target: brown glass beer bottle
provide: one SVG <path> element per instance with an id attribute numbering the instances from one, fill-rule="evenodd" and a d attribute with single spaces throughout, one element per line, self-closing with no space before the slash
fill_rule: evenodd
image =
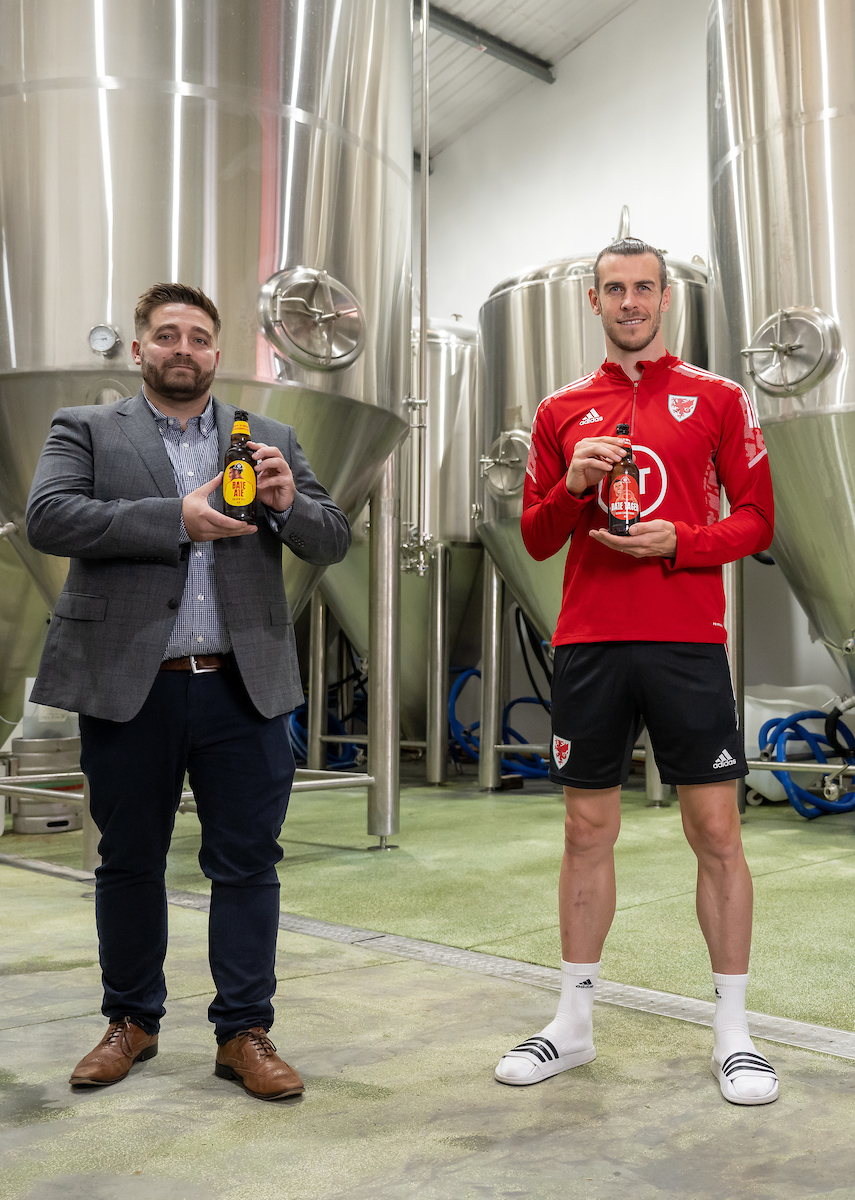
<path id="1" fill-rule="evenodd" d="M 639 475 L 638 468 L 633 459 L 632 448 L 629 439 L 629 426 L 625 424 L 617 424 L 616 435 L 624 440 L 626 447 L 625 455 L 613 468 L 608 479 L 608 503 L 609 533 L 620 536 L 629 536 L 630 527 L 640 521 Z"/>
<path id="2" fill-rule="evenodd" d="M 223 485 L 224 514 L 232 518 L 254 524 L 256 523 L 256 501 L 257 481 L 252 453 L 247 447 L 250 434 L 247 411 L 236 410 L 231 436 L 231 443 L 225 455 Z"/>

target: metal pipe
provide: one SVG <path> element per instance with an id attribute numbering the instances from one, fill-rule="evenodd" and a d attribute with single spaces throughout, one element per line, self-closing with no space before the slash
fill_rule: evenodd
<path id="1" fill-rule="evenodd" d="M 0 784 L 3 784 L 4 780 L 11 778 L 25 780 L 27 785 L 43 782 L 59 785 L 64 784 L 81 784 L 85 778 L 81 770 L 75 771 L 20 775 L 16 772 L 9 776 L 0 776 Z"/>
<path id="2" fill-rule="evenodd" d="M 421 171 L 420 176 L 420 305 L 419 340 L 419 399 L 427 400 L 427 343 L 428 321 L 428 236 L 429 201 L 429 171 Z M 429 162 L 429 54 L 430 4 L 422 4 L 421 20 L 421 162 Z"/>
<path id="3" fill-rule="evenodd" d="M 530 753 L 544 756 L 550 752 L 550 746 L 546 744 L 520 743 L 510 743 L 508 744 L 500 743 L 495 745 L 494 750 L 499 753 L 508 752 L 513 752 L 521 754 Z"/>
<path id="4" fill-rule="evenodd" d="M 349 744 L 367 746 L 369 742 L 368 736 L 359 734 L 326 734 L 321 737 L 321 742 L 329 744 Z M 427 745 L 426 740 L 408 739 L 400 739 L 399 746 L 403 749 L 425 749 Z"/>
<path id="5" fill-rule="evenodd" d="M 337 677 L 341 682 L 337 690 L 336 701 L 336 714 L 340 723 L 345 727 L 347 723 L 346 718 L 352 726 L 352 718 L 354 695 L 354 682 L 352 678 L 348 679 L 353 670 L 353 663 L 349 652 L 347 640 L 343 630 L 339 629 L 337 640 Z"/>
<path id="6" fill-rule="evenodd" d="M 90 792 L 88 780 L 84 780 L 84 789 L 82 823 L 82 869 L 86 871 L 94 871 L 102 864 L 98 849 L 100 837 L 100 833 L 91 815 L 90 802 Z"/>
<path id="7" fill-rule="evenodd" d="M 498 790 L 501 785 L 501 763 L 499 754 L 488 748 L 499 744 L 501 731 L 501 676 L 503 599 L 504 585 L 495 565 L 489 555 L 485 555 L 482 619 L 481 707 L 479 736 L 481 750 L 479 756 L 479 789 L 489 791 Z"/>
<path id="8" fill-rule="evenodd" d="M 725 599 L 725 626 L 731 675 L 739 730 L 744 736 L 744 618 L 743 595 L 743 564 L 741 560 L 724 565 L 722 575 Z M 744 778 L 737 781 L 737 793 L 738 811 L 743 815 L 746 810 L 746 784 Z M 730 513 L 730 505 L 722 491 L 721 515 L 724 520 Z"/>
<path id="9" fill-rule="evenodd" d="M 400 506 L 398 456 L 396 451 L 387 460 L 373 489 L 370 502 L 369 647 L 368 694 L 368 768 L 375 781 L 368 789 L 367 832 L 385 838 L 399 830 L 400 648 Z"/>
<path id="10" fill-rule="evenodd" d="M 645 750 L 645 785 L 648 807 L 669 807 L 671 803 L 670 798 L 670 786 L 666 789 L 662 782 L 651 744 L 649 731 L 645 730 L 644 736 Z"/>
<path id="11" fill-rule="evenodd" d="M 322 770 L 326 765 L 326 754 L 321 739 L 327 728 L 326 614 L 327 608 L 320 591 L 316 589 L 311 596 L 310 621 L 309 685 L 307 743 L 307 765 L 310 770 Z"/>
<path id="12" fill-rule="evenodd" d="M 855 767 L 846 767 L 842 769 L 831 764 L 824 764 L 816 762 L 794 762 L 780 763 L 775 761 L 761 760 L 747 760 L 748 770 L 778 771 L 790 773 L 830 775 L 843 778 L 855 778 Z"/>
<path id="13" fill-rule="evenodd" d="M 417 395 L 409 398 L 410 420 L 409 450 L 410 464 L 406 520 L 408 524 L 405 568 L 425 574 L 425 549 L 427 542 L 427 419 L 428 387 L 427 379 L 428 279 L 429 170 L 420 173 L 420 234 L 418 380 Z M 424 4 L 421 14 L 421 161 L 429 161 L 429 54 L 430 4 Z"/>
<path id="14" fill-rule="evenodd" d="M 7 776 L 0 778 L 0 794 L 29 799 L 57 801 L 74 806 L 84 804 L 83 794 L 76 794 L 68 792 L 31 786 L 27 784 L 13 783 L 12 779 L 29 778 L 18 776 L 11 777 Z"/>
<path id="15" fill-rule="evenodd" d="M 447 619 L 449 556 L 445 546 L 439 543 L 431 555 L 429 573 L 430 601 L 428 646 L 427 726 L 426 777 L 428 784 L 443 785 L 447 780 L 448 734 L 449 650 Z"/>

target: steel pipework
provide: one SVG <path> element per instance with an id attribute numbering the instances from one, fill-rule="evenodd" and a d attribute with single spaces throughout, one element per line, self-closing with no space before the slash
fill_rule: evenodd
<path id="1" fill-rule="evenodd" d="M 379 836 L 381 848 L 385 846 L 387 837 L 398 832 L 400 800 L 399 790 L 400 688 L 399 669 L 400 647 L 400 507 L 398 454 L 394 453 L 386 462 L 371 496 L 370 511 L 369 643 L 368 698 L 368 769 L 374 781 L 368 788 L 368 834 Z"/>

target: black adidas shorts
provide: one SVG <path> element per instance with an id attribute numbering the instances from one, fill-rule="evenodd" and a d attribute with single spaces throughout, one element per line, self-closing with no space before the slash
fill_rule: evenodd
<path id="1" fill-rule="evenodd" d="M 742 736 L 738 727 L 726 649 L 720 643 L 604 642 L 561 645 L 555 648 L 552 690 L 552 748 L 549 779 L 559 784 L 578 788 L 605 789 L 627 782 L 632 752 L 642 717 L 649 732 L 661 778 L 665 784 L 701 784 L 744 777 L 747 773 Z"/>

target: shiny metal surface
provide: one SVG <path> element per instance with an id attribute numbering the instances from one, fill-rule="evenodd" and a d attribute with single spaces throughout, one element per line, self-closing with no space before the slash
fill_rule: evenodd
<path id="1" fill-rule="evenodd" d="M 295 426 L 301 443 L 319 479 L 349 515 L 360 512 L 366 501 L 379 462 L 393 450 L 404 428 L 403 420 L 387 409 L 328 394 L 323 396 L 308 387 L 244 382 L 226 377 L 215 380 L 215 394 L 223 401 Z M 0 446 L 15 447 L 7 459 L 10 469 L 0 473 L 0 512 L 11 514 L 23 528 L 22 518 L 30 481 L 52 415 L 57 408 L 135 393 L 141 382 L 137 373 L 111 367 L 109 373 L 94 371 L 28 373 L 0 376 Z M 52 603 L 61 588 L 67 569 L 66 561 L 32 551 L 21 532 L 4 539 L 0 545 L 12 544 L 31 572 L 43 596 Z M 291 609 L 298 614 L 323 571 L 287 554 L 282 563 Z M 19 413 L 26 413 L 26 422 L 19 422 Z"/>
<path id="2" fill-rule="evenodd" d="M 96 363 L 87 336 L 93 324 L 113 325 L 122 337 L 124 361 L 129 361 L 133 308 L 140 291 L 159 278 L 197 283 L 216 301 L 222 317 L 222 372 L 241 378 L 284 378 L 393 408 L 401 404 L 406 378 L 411 173 L 411 13 L 406 0 L 272 0 L 253 6 L 233 0 L 72 0 L 60 6 L 49 0 L 3 0 L 0 4 L 0 165 L 3 174 L 1 250 L 10 282 L 0 323 L 0 371 L 87 368 Z M 366 314 L 366 348 L 351 368 L 331 375 L 279 358 L 256 324 L 260 285 L 279 271 L 297 266 L 326 272 L 351 290 Z"/>
<path id="3" fill-rule="evenodd" d="M 855 662 L 845 649 L 855 633 L 855 396 L 849 363 L 855 330 L 855 295 L 850 284 L 855 258 L 852 207 L 855 173 L 855 11 L 849 0 L 715 0 L 708 25 L 712 281 L 711 351 L 714 370 L 744 381 L 755 402 L 768 449 L 776 496 L 776 532 L 772 552 L 820 637 L 855 684 Z M 818 312 L 825 345 L 840 347 L 834 356 L 826 353 L 821 369 L 803 371 L 822 356 L 806 320 Z M 772 337 L 780 347 L 800 343 L 800 351 L 774 355 L 741 354 Z M 779 338 L 776 314 L 790 313 Z M 784 375 L 793 365 L 804 372 L 799 380 Z"/>
<path id="4" fill-rule="evenodd" d="M 24 699 L 24 681 L 36 673 L 47 628 L 49 606 L 41 597 L 30 574 L 9 542 L 4 538 L 0 543 L 0 715 L 8 720 L 17 720 L 21 713 Z M 13 727 L 0 722 L 0 744 L 5 741 Z"/>
<path id="5" fill-rule="evenodd" d="M 156 280 L 180 280 L 200 286 L 217 302 L 223 321 L 217 395 L 230 399 L 248 387 L 247 405 L 261 396 L 270 415 L 291 419 L 320 479 L 352 516 L 364 503 L 379 466 L 405 428 L 400 412 L 409 374 L 409 262 L 412 159 L 412 17 L 406 0 L 269 0 L 255 6 L 232 0 L 40 0 L 0 0 L 0 267 L 0 445 L 10 478 L 0 484 L 0 509 L 10 520 L 20 516 L 35 460 L 56 406 L 90 403 L 97 379 L 118 374 L 123 384 L 114 394 L 135 393 L 140 381 L 130 359 L 133 308 L 141 291 Z M 64 571 L 19 546 L 48 601 L 56 594 Z M 318 576 L 289 556 L 285 584 L 298 609 Z M 265 294 L 275 306 L 269 325 L 259 325 L 258 308 L 264 285 L 273 279 Z M 283 271 L 292 287 L 282 296 Z"/>
<path id="6" fill-rule="evenodd" d="M 727 642 L 727 651 L 739 730 L 745 730 L 745 695 L 744 666 L 745 662 L 744 613 L 744 564 L 742 559 L 725 564 L 722 569 L 722 580 L 725 602 L 724 622 Z M 738 812 L 744 813 L 746 809 L 746 782 L 744 777 L 736 780 Z M 722 488 L 721 503 L 721 520 L 730 515 L 730 504 Z"/>
<path id="7" fill-rule="evenodd" d="M 365 344 L 365 319 L 359 302 L 351 291 L 324 271 L 298 267 L 277 272 L 262 287 L 259 298 L 259 325 L 266 338 L 281 356 L 315 370 L 336 371 L 349 366 L 361 354 Z"/>
<path id="8" fill-rule="evenodd" d="M 380 848 L 386 848 L 385 838 L 399 831 L 400 797 L 400 692 L 398 667 L 401 652 L 400 557 L 400 503 L 398 457 L 397 452 L 387 458 L 371 496 L 370 567 L 368 717 L 368 769 L 373 781 L 368 788 L 368 834 L 380 837 Z"/>
<path id="9" fill-rule="evenodd" d="M 515 596 L 543 637 L 552 637 L 560 608 L 565 551 L 544 562 L 536 562 L 526 553 L 519 530 L 525 465 L 532 421 L 541 399 L 598 367 L 605 356 L 601 321 L 592 311 L 588 297 L 596 255 L 583 255 L 553 262 L 504 280 L 494 288 L 479 315 L 480 357 L 479 488 L 477 502 L 481 508 L 478 533 Z M 669 351 L 696 365 L 706 366 L 706 271 L 700 259 L 690 264 L 666 259 L 673 301 L 661 324 Z M 628 233 L 628 212 L 621 212 L 621 231 Z"/>
<path id="10" fill-rule="evenodd" d="M 839 330 L 831 317 L 815 308 L 790 308 L 781 310 L 766 319 L 754 335 L 750 345 L 741 351 L 746 363 L 745 369 L 754 384 L 763 391 L 773 396 L 805 393 L 817 386 L 832 370 L 840 353 Z"/>
<path id="11" fill-rule="evenodd" d="M 443 785 L 447 778 L 449 730 L 448 711 L 449 678 L 448 601 L 449 552 L 440 542 L 431 555 L 429 569 L 429 612 L 426 732 L 426 780 L 429 784 Z"/>
<path id="12" fill-rule="evenodd" d="M 476 471 L 473 459 L 476 447 L 478 338 L 477 331 L 457 323 L 432 320 L 427 332 L 425 457 L 424 490 L 424 531 L 433 543 L 478 543 L 471 511 L 477 495 Z M 402 520 L 406 536 L 417 523 L 419 478 L 416 446 L 412 441 L 402 450 Z M 417 378 L 419 338 L 413 335 L 413 376 Z"/>
<path id="13" fill-rule="evenodd" d="M 446 624 L 451 665 L 459 667 L 475 665 L 480 653 L 480 569 L 483 550 L 474 530 L 473 510 L 476 494 L 476 402 L 477 336 L 475 331 L 454 323 L 432 322 L 427 338 L 428 396 L 425 431 L 427 468 L 423 476 L 425 524 L 432 548 L 440 544 L 446 547 L 448 576 Z M 426 733 L 431 593 L 430 573 L 431 553 L 426 554 L 427 573 L 405 572 L 401 578 L 402 646 L 400 693 L 402 726 L 407 739 L 424 738 Z M 367 512 L 353 523 L 353 543 L 344 561 L 326 570 L 322 589 L 338 621 L 361 656 L 368 653 L 368 545 Z M 399 452 L 402 464 L 402 539 L 407 559 L 417 549 L 412 536 L 418 510 L 419 476 L 417 447 L 410 439 Z M 414 334 L 413 347 L 415 372 L 418 338 Z"/>
<path id="14" fill-rule="evenodd" d="M 424 740 L 427 732 L 427 694 L 429 663 L 431 586 L 430 560 L 424 577 L 412 572 L 402 573 L 400 579 L 402 636 L 399 674 L 401 727 L 405 740 Z M 475 665 L 480 655 L 480 588 L 483 553 L 481 545 L 446 545 L 448 575 L 447 598 L 447 633 L 451 666 L 462 667 Z M 360 656 L 368 656 L 369 611 L 368 598 L 369 570 L 369 549 L 363 533 L 352 545 L 344 561 L 327 570 L 322 578 L 321 589 L 336 618 Z M 360 520 L 354 528 L 365 530 L 365 522 Z"/>
<path id="15" fill-rule="evenodd" d="M 327 620 L 327 607 L 318 589 L 313 592 L 310 602 L 310 632 L 307 727 L 307 769 L 317 771 L 326 770 L 326 748 L 321 739 L 327 732 Z"/>
<path id="16" fill-rule="evenodd" d="M 566 550 L 540 562 L 533 559 L 526 549 L 522 539 L 519 516 L 512 516 L 482 523 L 479 527 L 479 534 L 489 556 L 500 568 L 504 580 L 525 611 L 541 638 L 549 642 L 556 627 L 560 611 Z"/>
<path id="17" fill-rule="evenodd" d="M 504 582 L 491 555 L 487 554 L 484 564 L 482 602 L 482 631 L 481 682 L 479 740 L 479 788 L 490 792 L 501 787 L 501 753 L 494 749 L 502 741 L 502 702 L 501 687 L 502 665 L 502 629 L 504 610 Z"/>

